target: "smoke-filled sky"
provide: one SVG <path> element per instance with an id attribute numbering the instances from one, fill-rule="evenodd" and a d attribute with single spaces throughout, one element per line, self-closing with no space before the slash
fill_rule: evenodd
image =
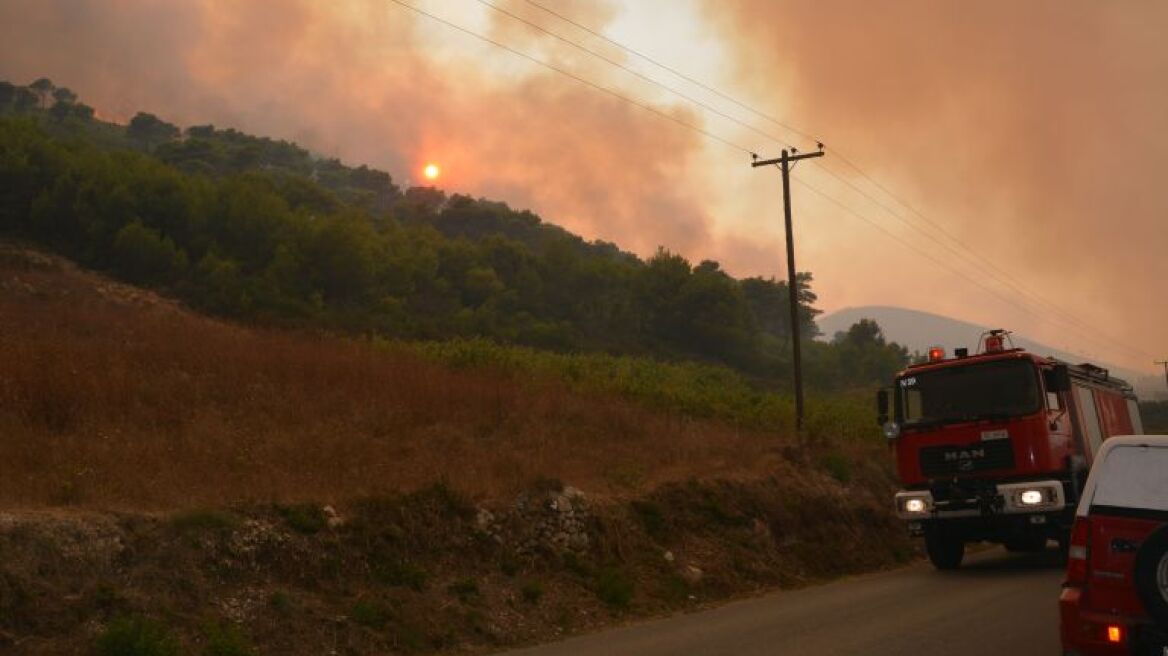
<path id="1" fill-rule="evenodd" d="M 799 269 L 813 271 L 821 310 L 871 304 L 898 305 L 1009 328 L 1056 347 L 1143 371 L 1168 354 L 1168 305 L 1161 300 L 1168 275 L 1168 189 L 1160 180 L 1168 169 L 1168 3 L 1151 0 L 989 0 L 976 3 L 936 0 L 488 0 L 699 102 L 700 106 L 490 8 L 485 0 L 401 0 L 653 108 L 648 111 L 385 0 L 7 0 L 0 4 L 0 78 L 23 84 L 43 75 L 79 93 L 103 118 L 125 120 L 141 109 L 182 125 L 206 123 L 299 142 L 317 153 L 388 170 L 400 184 L 418 180 L 428 160 L 444 167 L 438 186 L 527 208 L 587 238 L 611 241 L 644 256 L 663 246 L 695 260 L 716 258 L 734 275 L 785 276 L 780 177 L 774 169 L 751 169 L 745 149 L 774 157 L 784 143 L 812 150 L 811 134 L 828 145 L 826 157 L 797 165 L 793 189 Z M 543 11 L 537 2 L 724 93 L 698 87 Z"/>

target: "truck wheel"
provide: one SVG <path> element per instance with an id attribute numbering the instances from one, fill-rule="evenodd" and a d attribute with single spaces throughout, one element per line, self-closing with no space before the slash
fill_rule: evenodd
<path id="1" fill-rule="evenodd" d="M 1134 569 L 1134 582 L 1140 597 L 1144 604 L 1146 613 L 1163 626 L 1168 626 L 1168 524 L 1153 533 L 1141 546 L 1136 557 Z"/>
<path id="2" fill-rule="evenodd" d="M 953 535 L 941 527 L 933 526 L 927 526 L 925 532 L 925 543 L 928 556 L 935 568 L 939 570 L 955 570 L 959 567 L 963 559 L 965 548 L 964 541 L 958 536 Z"/>
<path id="3" fill-rule="evenodd" d="M 1046 550 L 1047 539 L 1045 535 L 1023 535 L 1025 536 L 1014 537 L 1003 540 L 1003 545 L 1007 551 L 1029 553 L 1040 552 Z"/>

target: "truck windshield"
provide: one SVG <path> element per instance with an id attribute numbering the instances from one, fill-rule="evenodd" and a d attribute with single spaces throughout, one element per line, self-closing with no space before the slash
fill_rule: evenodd
<path id="1" fill-rule="evenodd" d="M 905 427 L 929 425 L 986 419 L 997 419 L 1035 413 L 1041 406 L 1036 367 L 1028 360 L 1000 360 L 908 374 L 898 380 L 898 400 L 901 417 Z"/>

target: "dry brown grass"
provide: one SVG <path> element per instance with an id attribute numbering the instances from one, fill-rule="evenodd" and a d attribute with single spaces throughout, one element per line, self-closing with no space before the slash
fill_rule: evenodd
<path id="1" fill-rule="evenodd" d="M 245 329 L 197 316 L 152 295 L 113 283 L 64 263 L 0 244 L 0 507 L 80 506 L 109 508 L 164 509 L 250 502 L 311 500 L 338 503 L 354 498 L 408 490 L 441 480 L 476 497 L 499 498 L 542 478 L 557 478 L 593 492 L 624 495 L 665 481 L 696 477 L 737 477 L 771 473 L 784 466 L 781 438 L 655 412 L 618 399 L 575 395 L 552 381 L 523 382 L 482 373 L 449 371 L 404 352 L 383 352 L 343 339 Z"/>

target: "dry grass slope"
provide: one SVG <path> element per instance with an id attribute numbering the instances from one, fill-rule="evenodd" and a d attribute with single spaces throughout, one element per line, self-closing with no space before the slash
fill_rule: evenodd
<path id="1" fill-rule="evenodd" d="M 78 269 L 66 261 L 10 244 L 0 244 L 0 507 L 70 506 L 146 510 L 212 506 L 242 502 L 345 501 L 444 482 L 476 498 L 504 498 L 542 477 L 559 478 L 596 493 L 628 496 L 665 482 L 693 478 L 742 478 L 774 473 L 787 467 L 784 436 L 698 421 L 603 394 L 579 394 L 552 380 L 525 381 L 473 371 L 451 371 L 404 349 L 384 349 L 334 337 L 251 330 L 195 315 L 167 300 Z"/>

